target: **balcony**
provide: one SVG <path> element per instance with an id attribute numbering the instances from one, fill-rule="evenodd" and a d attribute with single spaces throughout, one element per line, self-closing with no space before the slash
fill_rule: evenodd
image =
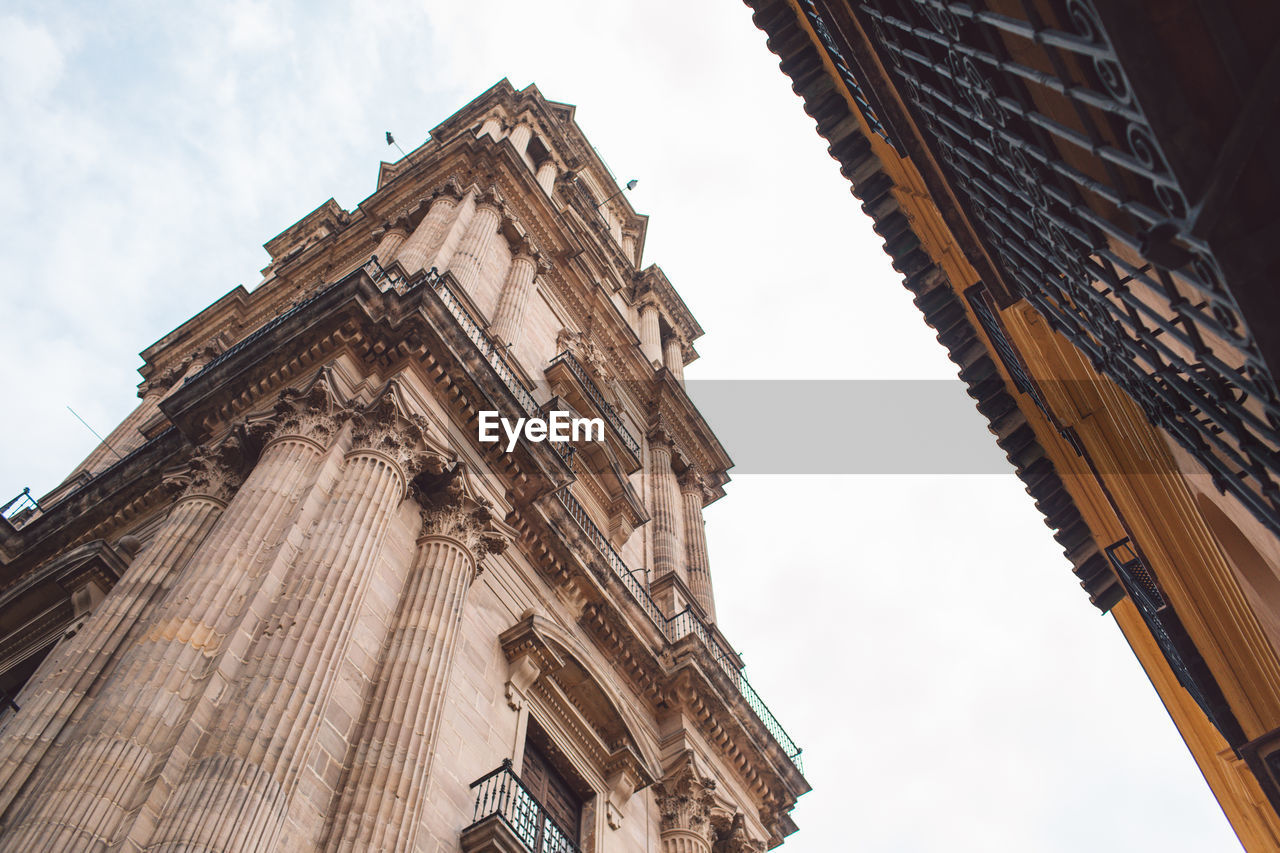
<path id="1" fill-rule="evenodd" d="M 565 488 L 555 493 L 563 508 L 579 527 L 635 602 L 672 645 L 691 634 L 695 636 L 717 666 L 735 687 L 736 691 L 799 772 L 804 773 L 800 750 L 744 675 L 739 657 L 720 643 L 714 631 L 692 610 L 687 608 L 668 618 L 635 576 L 636 570 L 630 570 L 578 501 Z"/>
<path id="2" fill-rule="evenodd" d="M 570 351 L 565 350 L 552 359 L 547 370 L 548 378 L 554 381 L 562 370 L 571 376 L 585 401 L 602 416 L 617 439 L 619 448 L 628 456 L 631 462 L 630 473 L 638 469 L 641 462 L 641 452 L 639 443 L 627 427 L 621 416 L 608 400 L 582 364 Z"/>
<path id="3" fill-rule="evenodd" d="M 578 853 L 579 849 L 513 771 L 509 758 L 498 768 L 471 784 L 475 797 L 472 823 L 460 833 L 462 853 Z"/>

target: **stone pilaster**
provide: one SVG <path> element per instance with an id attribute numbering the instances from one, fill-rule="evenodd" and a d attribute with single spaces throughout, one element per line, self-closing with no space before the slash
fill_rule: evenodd
<path id="1" fill-rule="evenodd" d="M 500 342 L 513 345 L 519 340 L 525 307 L 532 291 L 537 269 L 537 259 L 527 243 L 523 242 L 516 246 L 499 299 L 492 328 L 493 334 Z"/>
<path id="2" fill-rule="evenodd" d="M 640 327 L 639 334 L 642 352 L 652 365 L 656 367 L 661 365 L 663 356 L 660 333 L 659 314 L 657 307 L 650 302 L 644 302 L 640 307 Z"/>
<path id="3" fill-rule="evenodd" d="M 447 188 L 432 200 L 427 214 L 412 233 L 399 248 L 396 258 L 408 276 L 432 265 L 441 266 L 436 257 L 445 242 L 458 211 L 460 199 Z M 391 261 L 379 255 L 380 261 L 385 265 Z"/>
<path id="4" fill-rule="evenodd" d="M 465 596 L 485 555 L 504 551 L 508 540 L 494 529 L 489 504 L 466 493 L 463 472 L 455 468 L 447 485 L 421 498 L 423 529 L 414 566 L 403 594 L 387 652 L 381 663 L 375 692 L 325 847 L 326 851 L 413 850 L 427 785 L 427 774 L 445 691 L 449 680 Z"/>
<path id="5" fill-rule="evenodd" d="M 215 448 L 200 448 L 184 470 L 165 478 L 165 487 L 178 496 L 165 520 L 144 549 L 136 556 L 111 592 L 74 635 L 57 644 L 18 698 L 23 711 L 6 726 L 0 749 L 0 813 L 12 801 L 121 646 L 133 625 L 143 618 L 165 588 L 165 582 L 177 573 L 204 540 L 239 484 L 240 440 L 234 437 Z"/>
<path id="6" fill-rule="evenodd" d="M 667 370 L 682 384 L 684 379 L 683 372 L 683 353 L 681 345 L 678 339 L 671 337 L 664 342 L 663 349 L 663 363 Z"/>
<path id="7" fill-rule="evenodd" d="M 487 257 L 492 248 L 501 214 L 500 202 L 492 192 L 487 192 L 477 197 L 473 213 L 456 251 L 448 262 L 448 267 L 453 273 L 459 285 L 464 291 L 471 292 L 482 274 Z"/>
<path id="8" fill-rule="evenodd" d="M 672 466 L 672 448 L 669 438 L 657 432 L 650 440 L 651 507 L 654 581 L 671 574 L 683 575 L 683 550 L 682 517 L 677 479 Z"/>
<path id="9" fill-rule="evenodd" d="M 705 495 L 705 485 L 702 477 L 690 468 L 680 479 L 680 487 L 683 510 L 685 553 L 688 586 L 695 601 L 701 606 L 709 621 L 715 622 L 715 609 L 705 533 L 705 523 L 702 512 Z"/>
<path id="10" fill-rule="evenodd" d="M 120 661 L 69 738 L 56 766 L 51 767 L 14 814 L 13 829 L 0 843 L 0 850 L 87 849 L 119 840 L 183 730 L 257 588 L 264 570 L 295 518 L 300 498 L 311 486 L 325 446 L 337 431 L 327 387 L 318 382 L 307 394 L 283 392 L 271 425 L 275 430 L 256 465 L 132 645 L 122 653 Z"/>
<path id="11" fill-rule="evenodd" d="M 685 752 L 653 791 L 660 815 L 660 835 L 662 853 L 711 853 L 712 826 L 710 820 L 716 782 L 700 770 L 691 752 Z"/>
<path id="12" fill-rule="evenodd" d="M 389 391 L 353 417 L 351 445 L 338 478 L 303 549 L 284 580 L 283 588 L 259 619 L 265 623 L 244 653 L 244 666 L 210 732 L 198 748 L 161 817 L 148 850 L 267 850 L 282 830 L 293 809 L 313 814 L 328 802 L 299 804 L 295 795 L 310 774 L 328 775 L 327 767 L 341 768 L 345 758 L 345 737 L 332 755 L 317 742 L 339 666 L 344 658 L 389 521 L 405 495 L 409 479 L 425 464 L 444 465 L 438 456 L 427 457 L 420 450 L 424 433 L 422 418 L 405 416 Z M 313 837 L 305 847 L 314 848 L 320 829 L 312 817 L 308 828 Z"/>

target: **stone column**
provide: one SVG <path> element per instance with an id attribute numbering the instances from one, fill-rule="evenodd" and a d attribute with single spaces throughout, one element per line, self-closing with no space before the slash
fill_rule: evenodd
<path id="1" fill-rule="evenodd" d="M 712 830 L 710 816 L 716 782 L 699 769 L 691 752 L 686 752 L 654 789 L 654 795 L 660 814 L 660 836 L 662 853 L 711 853 Z"/>
<path id="2" fill-rule="evenodd" d="M 650 437 L 650 470 L 652 503 L 651 507 L 654 581 L 672 573 L 682 576 L 683 554 L 683 538 L 681 528 L 681 512 L 677 479 L 672 467 L 672 453 L 670 439 L 661 432 Z"/>
<path id="3" fill-rule="evenodd" d="M 553 194 L 554 186 L 558 174 L 558 170 L 556 164 L 549 156 L 536 170 L 535 177 L 537 182 L 549 196 Z"/>
<path id="4" fill-rule="evenodd" d="M 407 275 L 412 275 L 432 265 L 432 261 L 444 243 L 454 220 L 460 199 L 449 193 L 442 193 L 432 200 L 427 214 L 412 233 L 399 248 L 397 257 Z"/>
<path id="5" fill-rule="evenodd" d="M 537 261 L 527 242 L 522 241 L 515 249 L 499 299 L 492 328 L 493 335 L 502 343 L 514 345 L 519 340 L 526 303 L 532 291 L 537 269 Z"/>
<path id="6" fill-rule="evenodd" d="M 519 154 L 524 157 L 529 142 L 532 136 L 532 127 L 525 122 L 521 122 L 514 127 L 509 134 L 509 138 Z"/>
<path id="7" fill-rule="evenodd" d="M 18 806 L 10 824 L 13 828 L 0 842 L 0 850 L 26 851 L 107 848 L 122 835 L 190 718 L 246 609 L 293 522 L 302 496 L 311 488 L 325 445 L 335 432 L 327 388 L 318 382 L 307 394 L 283 392 L 273 424 L 277 431 L 251 472 L 132 646 L 123 652 L 120 662 L 72 733 L 57 762 Z"/>
<path id="8" fill-rule="evenodd" d="M 702 512 L 705 492 L 705 485 L 700 475 L 690 469 L 680 480 L 684 519 L 685 553 L 688 585 L 693 598 L 702 608 L 709 622 L 715 623 L 715 610 L 705 533 L 705 524 Z"/>
<path id="9" fill-rule="evenodd" d="M 227 850 L 269 850 L 295 809 L 313 814 L 305 830 L 313 836 L 304 849 L 314 849 L 322 828 L 314 820 L 317 803 L 298 804 L 295 794 L 304 778 L 315 772 L 324 777 L 344 764 L 346 739 L 322 746 L 318 740 L 338 668 L 346 653 L 388 525 L 404 497 L 409 480 L 426 460 L 419 451 L 425 421 L 405 416 L 389 390 L 353 418 L 352 449 L 346 454 L 342 471 L 301 553 L 291 568 L 278 597 L 263 604 L 262 628 L 244 651 L 244 669 L 162 813 L 147 851 Z M 437 473 L 444 462 L 433 455 Z M 294 823 L 307 824 L 301 815 Z"/>
<path id="10" fill-rule="evenodd" d="M 495 116 L 490 116 L 485 120 L 477 133 L 477 138 L 488 134 L 495 140 L 499 139 L 501 135 L 501 124 Z"/>
<path id="11" fill-rule="evenodd" d="M 458 284 L 464 291 L 471 292 L 481 275 L 496 234 L 501 214 L 499 202 L 493 192 L 487 192 L 476 198 L 474 211 L 456 251 L 448 262 L 448 266 L 453 272 Z"/>
<path id="12" fill-rule="evenodd" d="M 73 636 L 57 644 L 18 698 L 22 712 L 14 717 L 4 731 L 0 749 L 0 813 L 8 806 L 71 718 L 89 690 L 115 656 L 129 632 L 165 590 L 167 581 L 179 571 L 209 533 L 241 479 L 233 472 L 238 465 L 242 442 L 233 437 L 217 448 L 200 448 L 182 473 L 165 479 L 165 488 L 181 492 L 165 520 L 102 603 Z"/>
<path id="13" fill-rule="evenodd" d="M 656 305 L 650 302 L 644 302 L 640 307 L 640 338 L 642 352 L 653 366 L 659 366 L 662 361 L 662 351 L 659 322 L 659 313 Z"/>
<path id="14" fill-rule="evenodd" d="M 404 223 L 399 221 L 388 225 L 383 229 L 374 253 L 378 260 L 379 264 L 385 268 L 390 266 L 396 259 L 397 252 L 409 237 L 409 233 Z"/>
<path id="15" fill-rule="evenodd" d="M 448 485 L 433 495 L 421 497 L 423 526 L 415 564 L 405 588 L 388 649 L 380 665 L 374 696 L 324 849 L 330 851 L 401 851 L 415 849 L 415 837 L 420 824 L 434 739 L 449 678 L 466 594 L 485 555 L 504 551 L 507 539 L 494 529 L 488 501 L 478 500 L 466 493 L 464 475 L 456 468 Z"/>
<path id="16" fill-rule="evenodd" d="M 665 341 L 663 349 L 663 362 L 665 367 L 674 377 L 678 381 L 683 385 L 683 352 L 679 339 L 672 337 Z"/>

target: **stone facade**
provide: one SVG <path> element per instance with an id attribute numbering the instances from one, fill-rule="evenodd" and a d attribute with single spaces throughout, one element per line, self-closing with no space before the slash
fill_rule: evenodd
<path id="1" fill-rule="evenodd" d="M 35 510 L 0 522 L 0 683 L 16 701 L 0 719 L 0 850 L 413 850 L 754 851 L 777 845 L 795 828 L 788 811 L 807 789 L 796 748 L 745 679 L 736 653 L 717 629 L 702 506 L 722 495 L 730 460 L 684 393 L 682 375 L 701 330 L 657 267 L 639 268 L 646 220 L 634 212 L 573 121 L 573 108 L 503 81 L 436 128 L 410 157 L 382 167 L 376 192 L 349 212 L 329 201 L 265 245 L 272 259 L 258 288 L 234 290 L 145 351 L 140 406 L 109 437 L 121 460 L 96 451 Z M 606 438 L 570 445 L 522 440 L 510 450 L 477 440 L 478 411 L 528 417 L 553 408 L 603 419 Z"/>

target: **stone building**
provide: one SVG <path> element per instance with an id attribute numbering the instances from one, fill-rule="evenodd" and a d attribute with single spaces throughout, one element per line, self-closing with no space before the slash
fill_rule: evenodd
<path id="1" fill-rule="evenodd" d="M 1261 2 L 1198 3 L 1163 0 L 976 0 L 745 0 L 794 87 L 932 327 L 1096 607 L 1113 616 L 1149 676 L 1243 844 L 1251 851 L 1280 850 L 1280 389 L 1280 320 L 1277 192 L 1280 188 L 1280 5 Z M 1098 713 L 1099 738 L 1122 736 L 1131 722 Z"/>
<path id="2" fill-rule="evenodd" d="M 646 226 L 574 122 L 574 108 L 502 81 L 433 130 L 427 142 L 379 173 L 377 190 L 350 212 L 329 200 L 265 245 L 272 259 L 256 289 L 235 289 L 145 350 L 140 404 L 52 494 L 10 503 L 0 524 L 0 684 L 11 701 L 0 719 L 0 851 L 89 850 L 759 851 L 796 830 L 788 812 L 807 789 L 797 748 L 746 679 L 738 655 L 717 628 L 702 508 L 722 495 L 731 461 L 685 393 L 682 372 L 702 331 L 660 269 L 640 266 Z M 561 411 L 599 426 L 570 441 L 543 440 L 529 428 L 512 443 L 480 441 L 482 412 L 529 420 Z"/>

